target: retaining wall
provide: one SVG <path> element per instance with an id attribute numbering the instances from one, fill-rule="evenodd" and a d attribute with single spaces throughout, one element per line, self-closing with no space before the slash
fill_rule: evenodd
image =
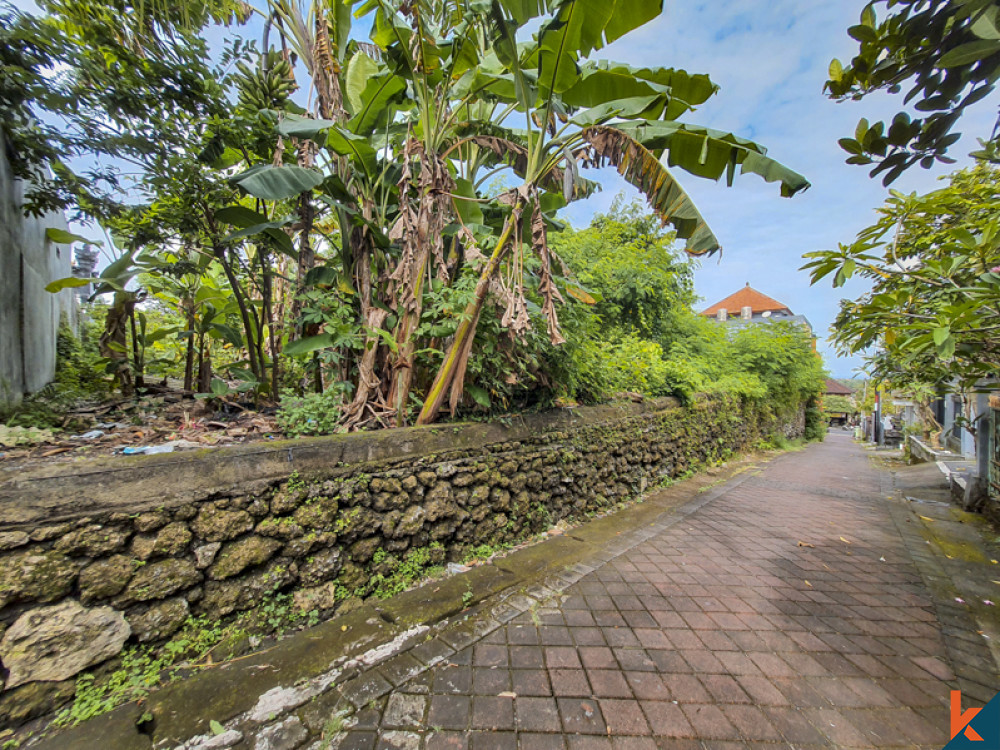
<path id="1" fill-rule="evenodd" d="M 0 695 L 0 724 L 11 725 L 48 711 L 73 694 L 75 676 L 83 670 L 111 664 L 129 643 L 162 644 L 193 614 L 218 619 L 257 607 L 276 592 L 292 595 L 295 607 L 323 618 L 339 610 L 408 557 L 429 565 L 462 559 L 474 545 L 496 545 L 525 539 L 564 518 L 582 516 L 634 497 L 656 483 L 746 447 L 778 429 L 787 434 L 802 434 L 802 416 L 783 426 L 764 418 L 751 406 L 726 399 L 702 399 L 687 408 L 668 398 L 648 403 L 572 409 L 520 418 L 509 424 L 444 425 L 144 457 L 121 457 L 0 475 L 0 655 L 6 685 Z"/>

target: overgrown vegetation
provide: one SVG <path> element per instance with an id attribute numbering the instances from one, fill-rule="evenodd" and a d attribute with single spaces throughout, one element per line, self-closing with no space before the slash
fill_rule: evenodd
<path id="1" fill-rule="evenodd" d="M 695 263 L 674 247 L 674 232 L 664 229 L 655 215 L 619 197 L 607 214 L 597 215 L 589 228 L 581 230 L 568 229 L 552 241 L 555 251 L 578 270 L 561 318 L 567 342 L 555 347 L 547 336 L 529 332 L 517 347 L 497 319 L 483 322 L 469 356 L 466 417 L 497 418 L 512 410 L 540 409 L 566 403 L 600 403 L 624 396 L 676 396 L 685 401 L 700 392 L 731 395 L 758 403 L 766 416 L 786 419 L 822 392 L 823 368 L 804 329 L 782 320 L 733 330 L 692 311 Z M 66 327 L 61 328 L 57 383 L 19 408 L 9 423 L 45 427 L 60 427 L 65 406 L 80 399 L 95 399 L 106 395 L 111 382 L 105 369 L 111 361 L 98 352 L 99 324 L 91 312 L 79 339 Z M 342 429 L 342 409 L 350 402 L 351 388 L 342 383 L 329 386 L 322 393 L 284 389 L 277 411 L 278 426 L 289 436 L 329 434 Z M 145 342 L 144 355 L 148 375 L 183 377 L 186 348 L 167 336 Z M 149 301 L 145 315 L 172 329 L 183 328 L 179 314 L 156 301 Z M 234 344 L 208 336 L 203 352 L 218 366 L 233 358 Z M 430 317 L 450 308 L 449 315 L 459 316 L 461 307 L 448 301 L 454 290 L 428 293 Z M 307 366 L 294 371 L 303 383 L 312 380 Z M 229 388 L 215 376 L 209 387 Z M 428 320 L 421 323 L 431 334 L 439 333 Z M 417 363 L 434 355 L 417 351 Z M 531 307 L 528 315 L 541 316 L 540 306 Z"/>
<path id="2" fill-rule="evenodd" d="M 439 565 L 444 561 L 445 553 L 444 546 L 437 542 L 433 542 L 427 547 L 416 548 L 407 552 L 401 560 L 381 549 L 377 550 L 371 562 L 372 567 L 376 572 L 365 584 L 355 589 L 352 595 L 362 598 L 373 596 L 380 599 L 388 598 L 404 591 L 423 578 L 439 574 L 442 569 Z"/>
<path id="3" fill-rule="evenodd" d="M 73 703 L 58 713 L 53 722 L 55 726 L 73 725 L 109 711 L 121 704 L 141 699 L 155 689 L 180 677 L 229 659 L 249 650 L 265 636 L 281 636 L 288 632 L 316 625 L 320 619 L 316 609 L 305 610 L 296 606 L 291 593 L 274 590 L 267 594 L 254 609 L 220 621 L 207 615 L 189 616 L 176 634 L 162 646 L 136 645 L 124 651 L 116 668 L 109 673 L 86 672 L 78 676 Z"/>
<path id="4" fill-rule="evenodd" d="M 240 625 L 232 624 L 224 625 L 209 620 L 207 616 L 196 617 L 191 616 L 173 638 L 160 648 L 149 646 L 134 646 L 123 652 L 119 667 L 104 677 L 90 672 L 81 674 L 77 679 L 74 701 L 69 707 L 58 713 L 53 722 L 55 726 L 73 725 L 109 711 L 121 704 L 143 698 L 155 688 L 172 680 L 184 669 L 189 670 L 202 666 L 212 650 L 227 641 L 235 641 L 245 636 L 247 631 Z"/>
<path id="5" fill-rule="evenodd" d="M 973 392 L 979 382 L 993 380 L 1000 362 L 997 291 L 1000 286 L 1000 168 L 984 164 L 950 174 L 944 187 L 925 195 L 893 193 L 880 210 L 878 221 L 861 231 L 853 243 L 806 255 L 813 284 L 830 277 L 836 287 L 857 276 L 871 282 L 871 290 L 854 300 L 843 300 L 833 328 L 833 342 L 845 354 L 864 354 L 874 381 L 888 387 L 904 389 L 914 397 L 927 438 L 940 431 L 929 406 L 943 392 L 956 391 L 963 397 L 966 414 L 961 423 L 975 435 L 971 408 Z"/>
<path id="6" fill-rule="evenodd" d="M 41 0 L 39 14 L 3 10 L 0 29 L 5 75 L 0 94 L 4 128 L 17 153 L 17 174 L 29 181 L 27 211 L 66 207 L 106 229 L 107 264 L 96 286 L 107 298 L 98 350 L 114 388 L 129 396 L 154 376 L 171 375 L 189 390 L 258 405 L 285 400 L 283 421 L 291 434 L 428 423 L 440 416 L 524 409 L 565 397 L 595 400 L 622 388 L 655 394 L 692 388 L 692 376 L 672 355 L 669 329 L 690 299 L 690 280 L 667 244 L 644 240 L 653 224 L 668 223 L 691 255 L 711 254 L 719 244 L 665 163 L 710 180 L 751 173 L 777 183 L 786 197 L 808 187 L 804 178 L 768 157 L 751 141 L 680 121 L 718 91 L 707 76 L 670 68 L 645 68 L 589 59 L 606 44 L 642 26 L 662 12 L 659 2 L 621 0 L 598 13 L 579 0 L 526 4 L 509 0 L 458 5 L 440 0 L 372 0 L 357 7 L 339 0 L 270 0 L 260 52 L 236 28 L 249 10 L 243 3 L 117 3 Z M 612 165 L 647 198 L 652 214 L 635 235 L 597 226 L 595 237 L 625 254 L 591 265 L 560 238 L 559 209 L 599 188 L 582 171 Z M 614 341 L 580 339 L 572 320 L 590 303 L 620 324 Z M 355 35 L 354 16 L 371 28 L 368 42 Z M 54 291 L 86 282 L 66 278 L 49 286 Z M 565 340 L 577 346 L 576 356 L 557 351 Z M 207 36 L 226 39 L 210 51 Z M 601 301 L 584 288 L 605 288 Z"/>
<path id="7" fill-rule="evenodd" d="M 672 236 L 638 205 L 617 200 L 607 215 L 598 215 L 587 230 L 565 232 L 553 243 L 563 257 L 579 268 L 580 296 L 587 295 L 593 303 L 571 305 L 563 320 L 569 341 L 550 355 L 556 375 L 555 395 L 588 403 L 602 402 L 624 391 L 649 396 L 675 395 L 686 401 L 696 392 L 727 394 L 754 401 L 773 416 L 787 417 L 822 393 L 825 372 L 806 331 L 796 324 L 782 321 L 733 329 L 692 311 L 694 262 L 672 249 Z"/>

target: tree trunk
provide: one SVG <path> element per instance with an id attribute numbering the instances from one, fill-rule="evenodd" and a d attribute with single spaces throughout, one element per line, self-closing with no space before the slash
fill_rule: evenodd
<path id="1" fill-rule="evenodd" d="M 278 348 L 280 343 L 276 336 L 275 329 L 273 305 L 273 293 L 272 272 L 270 267 L 269 256 L 262 256 L 262 287 L 264 314 L 265 323 L 268 330 L 268 346 L 271 363 L 270 382 L 271 399 L 277 399 L 280 379 L 280 369 L 279 364 L 280 360 Z"/>
<path id="2" fill-rule="evenodd" d="M 199 364 L 198 387 L 199 393 L 211 393 L 211 383 L 213 376 L 212 363 L 210 354 L 205 355 L 204 351 Z"/>
<path id="3" fill-rule="evenodd" d="M 404 308 L 394 335 L 398 348 L 398 354 L 395 360 L 388 403 L 396 412 L 396 427 L 404 426 L 406 421 L 407 408 L 413 377 L 413 357 L 416 347 L 414 332 L 419 325 L 422 309 L 422 288 L 429 256 L 429 250 L 426 245 L 420 257 L 415 265 L 414 276 L 407 288 L 413 289 L 413 297 L 412 304 Z"/>
<path id="4" fill-rule="evenodd" d="M 487 262 L 477 283 L 474 298 L 466 307 L 450 348 L 430 389 L 416 424 L 425 425 L 435 420 L 445 399 L 445 395 L 459 370 L 464 374 L 465 363 L 462 359 L 467 358 L 479 319 L 479 315 L 486 297 L 491 279 L 496 272 L 505 253 L 512 233 L 516 225 L 520 222 L 524 199 L 519 194 L 493 253 Z M 455 402 L 461 394 L 461 385 L 457 391 L 452 390 L 452 398 Z"/>
<path id="5" fill-rule="evenodd" d="M 248 305 L 241 286 L 225 254 L 225 249 L 218 241 L 219 235 L 213 213 L 209 207 L 203 204 L 204 213 L 210 236 L 213 255 L 220 263 L 226 276 L 238 306 L 244 329 L 244 334 L 250 369 L 255 379 L 260 382 L 263 376 L 258 358 L 259 351 L 255 343 L 256 339 Z"/>
<path id="6" fill-rule="evenodd" d="M 213 253 L 220 263 L 229 282 L 239 309 L 241 318 L 243 324 L 249 363 L 251 371 L 255 378 L 260 381 L 262 376 L 257 357 L 253 325 L 247 305 L 237 278 L 231 266 L 226 258 L 224 249 L 220 246 L 213 243 Z"/>
<path id="7" fill-rule="evenodd" d="M 132 340 L 133 362 L 133 370 L 135 386 L 138 388 L 144 387 L 144 372 L 143 357 L 140 351 L 135 315 L 134 304 L 129 307 L 129 320 Z"/>
<path id="8" fill-rule="evenodd" d="M 187 328 L 190 334 L 187 338 L 187 343 L 185 361 L 184 390 L 190 392 L 193 390 L 194 382 L 194 365 L 195 337 L 194 333 L 195 319 L 193 311 L 189 311 L 187 317 Z"/>
<path id="9" fill-rule="evenodd" d="M 115 292 L 112 306 L 108 309 L 105 320 L 105 329 L 102 333 L 99 340 L 99 350 L 102 356 L 114 361 L 116 365 L 114 376 L 115 381 L 119 383 L 123 396 L 129 396 L 133 395 L 133 381 L 131 369 L 128 362 L 126 326 L 131 310 L 135 303 L 134 296 L 131 292 Z"/>
<path id="10" fill-rule="evenodd" d="M 315 212 L 308 194 L 302 194 L 299 199 L 298 209 L 301 225 L 296 278 L 296 285 L 291 308 L 291 321 L 297 335 L 301 336 L 301 327 L 298 322 L 301 311 L 301 301 L 298 295 L 303 291 L 305 277 L 315 264 L 315 255 L 310 236 L 314 226 Z"/>

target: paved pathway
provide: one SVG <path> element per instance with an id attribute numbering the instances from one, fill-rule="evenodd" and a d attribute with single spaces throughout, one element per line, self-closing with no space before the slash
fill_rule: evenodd
<path id="1" fill-rule="evenodd" d="M 911 554 L 917 544 L 900 514 L 909 512 L 884 499 L 889 475 L 872 467 L 867 453 L 844 436 L 831 435 L 827 442 L 779 458 L 669 528 L 588 573 L 547 606 L 528 611 L 356 713 L 348 730 L 333 740 L 341 750 L 647 750 L 675 748 L 797 747 L 941 747 L 948 741 L 948 689 L 958 686 L 935 606 Z M 990 658 L 969 636 L 968 654 Z"/>

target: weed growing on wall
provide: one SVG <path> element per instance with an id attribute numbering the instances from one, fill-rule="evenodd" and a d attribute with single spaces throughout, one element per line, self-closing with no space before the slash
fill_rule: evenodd
<path id="1" fill-rule="evenodd" d="M 388 598 L 406 590 L 423 578 L 434 576 L 441 572 L 441 567 L 433 562 L 433 559 L 444 560 L 444 547 L 438 542 L 434 542 L 427 546 L 409 551 L 400 561 L 382 549 L 377 550 L 371 562 L 373 567 L 387 569 L 389 572 L 377 572 L 364 584 L 353 591 L 358 598 L 373 596 L 380 599 Z"/>
<path id="2" fill-rule="evenodd" d="M 74 701 L 69 707 L 58 713 L 53 723 L 57 726 L 73 725 L 109 711 L 122 704 L 143 698 L 154 688 L 175 678 L 182 665 L 196 668 L 219 643 L 245 635 L 245 631 L 234 624 L 224 626 L 205 617 L 191 616 L 175 637 L 158 650 L 148 646 L 132 647 L 122 654 L 120 666 L 105 678 L 100 679 L 93 673 L 82 673 L 77 679 Z"/>

